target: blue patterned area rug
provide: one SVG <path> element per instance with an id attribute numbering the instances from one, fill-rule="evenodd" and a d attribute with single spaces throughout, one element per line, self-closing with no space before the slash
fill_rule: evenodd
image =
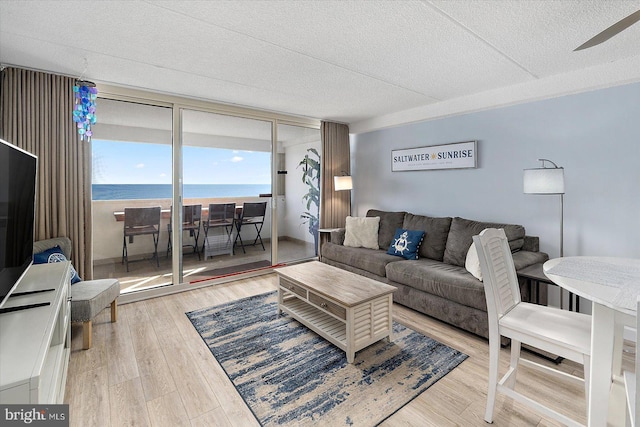
<path id="1" fill-rule="evenodd" d="M 277 292 L 272 292 L 213 307 L 189 312 L 187 315 L 262 426 L 294 425 L 351 426 L 372 426 L 380 423 L 447 374 L 469 356 L 394 322 L 392 343 L 384 339 L 356 353 L 354 364 L 348 364 L 345 353 L 287 315 L 277 315 Z"/>

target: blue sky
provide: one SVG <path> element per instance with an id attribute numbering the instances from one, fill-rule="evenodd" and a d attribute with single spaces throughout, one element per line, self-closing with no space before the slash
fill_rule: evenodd
<path id="1" fill-rule="evenodd" d="M 93 184 L 171 184 L 171 146 L 167 144 L 135 143 L 92 139 L 93 163 Z M 183 147 L 184 184 L 271 184 L 271 157 L 270 152 L 258 152 L 201 147 Z"/>

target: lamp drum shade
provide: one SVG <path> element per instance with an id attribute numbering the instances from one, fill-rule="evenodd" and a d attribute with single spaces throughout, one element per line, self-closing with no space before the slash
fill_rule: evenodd
<path id="1" fill-rule="evenodd" d="M 524 169 L 523 190 L 525 194 L 565 194 L 564 177 L 564 168 L 559 168 L 546 168 Z"/>
<path id="2" fill-rule="evenodd" d="M 352 177 L 350 176 L 334 176 L 334 187 L 335 191 L 350 190 L 353 188 L 352 185 Z"/>

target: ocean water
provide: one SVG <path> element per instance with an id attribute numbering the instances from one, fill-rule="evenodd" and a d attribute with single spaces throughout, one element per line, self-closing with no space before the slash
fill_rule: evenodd
<path id="1" fill-rule="evenodd" d="M 92 184 L 92 200 L 120 200 L 143 199 L 171 199 L 172 195 L 172 186 L 169 184 Z M 268 184 L 185 184 L 183 187 L 183 198 L 190 198 L 236 197 L 256 197 L 261 194 L 266 194 L 271 193 L 271 186 Z"/>

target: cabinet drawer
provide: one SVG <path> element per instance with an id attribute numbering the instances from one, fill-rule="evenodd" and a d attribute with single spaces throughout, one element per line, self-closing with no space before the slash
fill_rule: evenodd
<path id="1" fill-rule="evenodd" d="M 280 280 L 280 286 L 287 290 L 296 294 L 306 299 L 307 297 L 307 293 L 306 289 L 303 288 L 290 281 L 287 280 L 281 277 Z"/>
<path id="2" fill-rule="evenodd" d="M 317 306 L 330 313 L 333 314 L 341 319 L 346 320 L 346 309 L 340 306 L 335 303 L 313 293 L 309 293 L 309 301 Z"/>

